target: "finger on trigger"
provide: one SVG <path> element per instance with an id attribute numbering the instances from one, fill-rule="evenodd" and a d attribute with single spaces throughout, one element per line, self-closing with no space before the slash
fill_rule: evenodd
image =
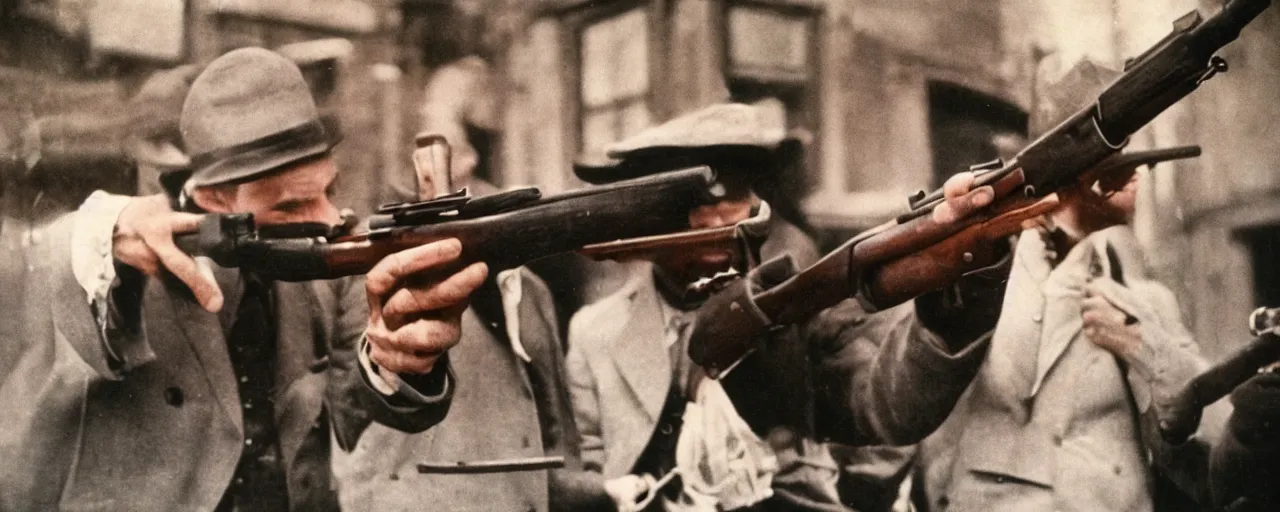
<path id="1" fill-rule="evenodd" d="M 366 284 L 368 292 L 375 295 L 383 295 L 391 290 L 403 279 L 414 274 L 452 262 L 460 256 L 462 248 L 460 241 L 450 238 L 429 243 L 392 254 L 382 259 L 368 272 Z"/>
<path id="2" fill-rule="evenodd" d="M 395 317 L 443 310 L 465 302 L 477 288 L 481 286 L 487 276 L 487 265 L 478 261 L 444 280 L 423 288 L 410 286 L 398 290 L 384 303 L 382 311 L 384 317 Z"/>

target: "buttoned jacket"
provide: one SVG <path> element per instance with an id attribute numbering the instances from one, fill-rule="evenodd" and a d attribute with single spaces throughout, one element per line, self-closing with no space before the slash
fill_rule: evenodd
<path id="1" fill-rule="evenodd" d="M 1176 461 L 1180 468 L 1166 467 L 1170 479 L 1202 479 L 1206 451 L 1199 442 L 1173 448 L 1162 442 L 1156 429 L 1160 412 L 1180 386 L 1204 367 L 1196 345 L 1182 324 L 1176 300 L 1168 289 L 1146 278 L 1140 249 L 1128 227 L 1116 227 L 1094 233 L 1078 243 L 1057 271 L 1087 273 L 1092 279 L 1124 281 L 1110 299 L 1137 319 L 1144 347 L 1132 357 L 1121 359 L 1084 338 L 1079 304 L 1084 288 L 1065 298 L 1049 284 L 1051 269 L 1045 243 L 1037 231 L 1027 231 L 1020 237 L 1001 316 L 988 355 L 971 387 L 941 429 L 920 445 L 918 479 L 930 510 L 1116 510 L 1139 511 L 1154 508 L 1154 473 L 1148 461 Z"/>
<path id="2" fill-rule="evenodd" d="M 423 433 L 408 433 L 381 425 L 370 426 L 352 453 L 335 453 L 335 469 L 344 511 L 424 510 L 517 512 L 571 509 L 582 499 L 606 499 L 601 481 L 583 483 L 576 458 L 577 442 L 565 386 L 564 361 L 556 329 L 554 305 L 545 284 L 531 272 L 519 269 L 520 291 L 514 319 L 489 320 L 470 307 L 462 317 L 463 340 L 450 353 L 450 362 L 457 385 L 448 417 Z M 461 475 L 418 472 L 417 465 L 521 459 L 546 455 L 567 457 L 566 469 Z"/>
<path id="3" fill-rule="evenodd" d="M 760 435 L 779 425 L 795 427 L 800 434 L 862 445 L 913 443 L 928 434 L 943 420 L 976 371 L 986 345 L 982 341 L 956 355 L 945 352 L 935 337 L 917 324 L 910 306 L 868 316 L 852 299 L 823 313 L 784 342 L 770 345 L 731 372 L 724 385 L 740 414 Z M 571 321 L 567 367 L 575 419 L 581 433 L 583 465 L 608 479 L 628 474 L 655 432 L 672 380 L 670 353 L 660 342 L 665 337 L 660 302 L 650 266 L 638 266 L 629 280 L 612 295 L 581 310 Z M 775 489 L 800 499 L 817 497 L 814 490 L 828 488 L 832 482 L 820 482 L 805 466 L 804 453 L 775 479 Z M 804 503 L 812 509 L 832 509 L 830 499 L 827 504 Z M 812 370 L 814 379 L 795 379 Z M 806 415 L 817 419 L 817 425 L 807 424 Z"/>
<path id="4" fill-rule="evenodd" d="M 167 279 L 147 279 L 141 298 L 141 318 L 104 333 L 70 265 L 73 214 L 60 219 L 43 231 L 35 271 L 47 276 L 50 299 L 32 332 L 50 332 L 49 338 L 26 340 L 22 356 L 0 385 L 0 410 L 6 411 L 0 430 L 0 510 L 213 510 L 230 484 L 245 440 L 238 389 L 219 315 L 203 311 L 183 288 Z M 371 421 L 407 430 L 421 431 L 438 422 L 448 409 L 448 396 L 428 406 L 393 406 L 361 380 L 354 350 L 368 319 L 363 283 L 357 278 L 327 282 L 275 284 L 278 353 L 275 363 L 275 416 L 291 505 L 296 510 L 324 510 L 337 506 L 330 470 L 331 433 L 348 448 Z M 239 298 L 226 290 L 225 311 L 234 311 Z"/>

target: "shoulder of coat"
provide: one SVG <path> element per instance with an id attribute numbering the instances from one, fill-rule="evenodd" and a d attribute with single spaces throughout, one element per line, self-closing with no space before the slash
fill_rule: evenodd
<path id="1" fill-rule="evenodd" d="M 601 299 L 578 310 L 571 318 L 568 330 L 569 347 L 579 346 L 585 349 L 591 347 L 602 346 L 619 335 L 626 326 L 634 310 L 636 301 L 647 288 L 653 288 L 651 267 L 646 265 L 637 267 L 617 290 Z"/>

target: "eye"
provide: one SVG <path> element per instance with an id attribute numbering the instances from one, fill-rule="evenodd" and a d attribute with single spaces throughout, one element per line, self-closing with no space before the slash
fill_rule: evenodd
<path id="1" fill-rule="evenodd" d="M 282 213 L 292 213 L 301 209 L 304 205 L 304 201 L 296 200 L 291 200 L 278 203 L 271 210 Z"/>

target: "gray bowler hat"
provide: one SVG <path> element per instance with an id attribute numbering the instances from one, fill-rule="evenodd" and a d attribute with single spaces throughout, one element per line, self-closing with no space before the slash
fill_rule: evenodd
<path id="1" fill-rule="evenodd" d="M 277 170 L 283 166 L 329 152 L 335 142 L 325 130 L 308 87 L 298 67 L 284 56 L 261 48 L 243 48 L 229 52 L 210 63 L 192 84 L 182 109 L 180 129 L 191 163 L 190 186 L 207 186 L 240 182 Z"/>

